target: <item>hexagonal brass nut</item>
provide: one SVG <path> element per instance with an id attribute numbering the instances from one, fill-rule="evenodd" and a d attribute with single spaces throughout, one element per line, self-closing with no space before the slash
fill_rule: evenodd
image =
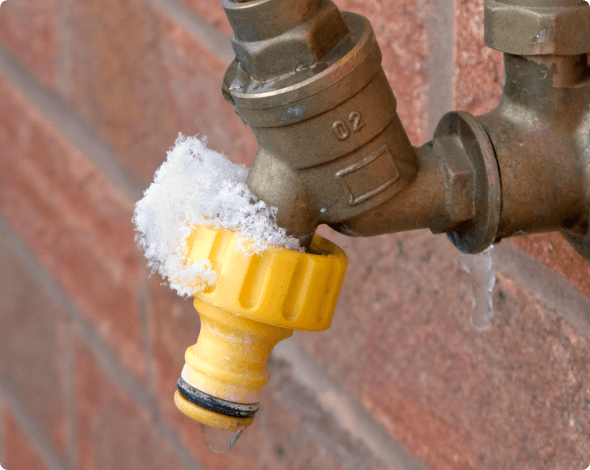
<path id="1" fill-rule="evenodd" d="M 501 0 L 486 0 L 485 9 L 485 42 L 487 46 L 507 53 L 521 55 L 576 55 L 590 52 L 590 5 L 579 0 Z"/>
<path id="2" fill-rule="evenodd" d="M 298 69 L 308 67 L 322 59 L 348 32 L 347 26 L 339 10 L 333 2 L 326 0 L 319 1 L 309 0 L 271 0 L 236 3 L 235 1 L 224 0 L 224 8 L 234 31 L 232 42 L 233 47 L 240 64 L 255 79 L 264 81 L 294 72 Z"/>
<path id="3" fill-rule="evenodd" d="M 431 230 L 435 233 L 441 233 L 455 228 L 460 223 L 472 219 L 475 213 L 475 172 L 459 136 L 445 136 L 436 138 L 433 143 L 434 150 L 441 162 L 445 188 L 445 215 L 444 220 L 439 221 L 440 225 Z"/>

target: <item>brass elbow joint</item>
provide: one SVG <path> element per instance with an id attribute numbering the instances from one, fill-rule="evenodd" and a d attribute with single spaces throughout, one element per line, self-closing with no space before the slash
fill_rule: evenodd
<path id="1" fill-rule="evenodd" d="M 327 224 L 350 236 L 367 236 L 429 227 L 435 233 L 446 232 L 457 248 L 466 253 L 478 253 L 505 236 L 554 230 L 570 230 L 569 239 L 588 235 L 588 134 L 588 84 L 587 55 L 578 52 L 589 48 L 590 34 L 582 33 L 577 44 L 563 23 L 576 12 L 576 24 L 590 24 L 590 9 L 572 0 L 545 0 L 542 9 L 522 0 L 487 0 L 486 39 L 490 45 L 517 52 L 547 54 L 552 42 L 573 56 L 507 54 L 507 83 L 503 102 L 492 115 L 476 117 L 464 112 L 450 113 L 440 121 L 433 140 L 420 148 L 412 147 L 396 112 L 396 101 L 381 66 L 381 53 L 370 23 L 363 16 L 339 11 L 329 0 L 262 0 L 240 3 L 224 0 L 224 6 L 235 32 L 233 43 L 237 56 L 224 78 L 223 93 L 258 138 L 259 149 L 248 180 L 249 189 L 261 199 L 278 209 L 278 223 L 307 246 L 318 225 Z M 528 29 L 520 36 L 508 18 L 522 19 Z M 533 35 L 534 25 L 544 29 L 545 39 Z"/>
<path id="2" fill-rule="evenodd" d="M 265 75 L 259 68 L 238 60 L 231 65 L 224 80 L 224 92 L 244 121 L 251 126 L 259 142 L 259 150 L 247 182 L 252 192 L 270 205 L 278 207 L 278 223 L 307 245 L 318 225 L 322 223 L 338 223 L 355 217 L 382 204 L 400 192 L 414 179 L 417 169 L 417 158 L 396 114 L 396 101 L 381 66 L 381 54 L 370 23 L 363 17 L 349 13 L 340 13 L 331 2 L 292 1 L 293 4 L 321 4 L 330 14 L 320 15 L 324 28 L 338 27 L 338 43 L 329 50 L 319 43 L 323 35 L 314 36 L 314 30 L 305 23 L 295 27 L 297 34 L 292 31 L 265 40 L 273 44 L 277 57 L 289 61 L 288 72 L 278 77 L 274 60 L 269 57 L 267 62 L 269 69 Z M 281 22 L 291 9 L 280 1 L 242 3 L 255 9 L 259 5 L 281 4 Z M 300 56 L 307 59 L 313 55 L 312 51 L 325 51 L 323 55 L 301 62 Z M 310 49 L 306 54 L 298 54 L 302 42 Z M 235 49 L 240 51 L 251 47 L 241 45 Z M 242 36 L 238 28 L 233 41 Z"/>
<path id="3" fill-rule="evenodd" d="M 269 204 L 278 208 L 278 223 L 307 246 L 318 225 L 327 224 L 350 236 L 367 236 L 428 227 L 436 233 L 451 232 L 457 245 L 466 252 L 479 252 L 492 244 L 499 217 L 499 178 L 492 147 L 483 127 L 466 113 L 450 115 L 440 126 L 435 140 L 421 148 L 413 148 L 396 112 L 396 101 L 381 65 L 381 53 L 369 20 L 359 15 L 339 12 L 330 1 L 291 0 L 289 5 L 273 0 L 238 3 L 226 0 L 224 6 L 235 32 L 233 42 L 237 57 L 225 76 L 223 90 L 226 99 L 234 104 L 239 115 L 253 130 L 259 142 L 259 149 L 247 183 L 253 193 Z M 289 11 L 301 9 L 303 5 L 313 5 L 317 13 L 313 21 L 299 14 L 294 22 Z M 267 12 L 274 10 L 273 34 L 264 25 Z M 257 8 L 262 14 L 261 22 L 246 22 L 245 18 L 254 18 Z M 329 35 L 317 34 L 318 29 L 333 32 Z M 260 61 L 251 50 L 265 56 Z"/>

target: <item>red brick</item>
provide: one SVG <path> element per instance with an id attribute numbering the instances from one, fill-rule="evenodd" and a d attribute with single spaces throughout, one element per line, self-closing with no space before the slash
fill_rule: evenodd
<path id="1" fill-rule="evenodd" d="M 342 381 L 373 415 L 416 457 L 436 469 L 534 469 L 585 468 L 590 462 L 590 416 L 587 412 L 590 396 L 587 354 L 590 342 L 556 312 L 546 307 L 535 296 L 519 287 L 518 283 L 499 274 L 495 297 L 495 317 L 491 328 L 482 334 L 469 325 L 470 280 L 456 262 L 456 251 L 444 236 L 435 237 L 424 231 L 364 240 L 349 239 L 332 233 L 329 237 L 345 248 L 351 262 L 332 328 L 324 333 L 305 333 L 298 335 L 315 359 Z"/>
<path id="2" fill-rule="evenodd" d="M 398 102 L 397 111 L 409 137 L 414 145 L 421 145 L 426 139 L 426 128 L 428 116 L 427 92 L 429 84 L 425 68 L 428 52 L 427 43 L 418 0 L 387 0 L 367 2 L 363 0 L 336 0 L 335 2 L 341 10 L 354 12 L 364 15 L 371 21 L 383 54 L 383 66 Z"/>
<path id="3" fill-rule="evenodd" d="M 454 69 L 455 73 L 453 83 L 454 107 L 459 110 L 464 110 L 476 115 L 484 114 L 494 109 L 499 102 L 502 93 L 503 83 L 503 53 L 486 47 L 484 43 L 484 0 L 455 0 L 455 60 Z"/>
<path id="4" fill-rule="evenodd" d="M 165 150 L 172 144 L 176 132 L 167 122 L 157 47 L 157 24 L 146 2 L 130 0 L 94 0 L 82 2 L 74 1 L 68 2 L 71 18 L 70 77 L 72 104 L 81 115 L 122 157 L 128 166 L 137 170 L 142 176 L 149 178 L 165 154 Z"/>
<path id="5" fill-rule="evenodd" d="M 118 152 L 125 164 L 150 181 L 154 172 L 164 159 L 166 151 L 173 143 L 178 133 L 207 135 L 212 148 L 225 152 L 232 158 L 242 162 L 251 160 L 256 149 L 255 142 L 249 131 L 236 116 L 232 106 L 226 103 L 221 96 L 221 85 L 225 66 L 150 4 L 139 0 L 91 0 L 83 2 L 70 2 L 72 21 L 71 71 L 72 105 L 100 136 Z"/>
<path id="6" fill-rule="evenodd" d="M 4 416 L 4 442 L 5 456 L 0 465 L 8 470 L 28 469 L 41 470 L 47 470 L 48 468 L 35 446 L 22 430 L 9 409 L 5 407 Z"/>
<path id="7" fill-rule="evenodd" d="M 180 373 L 184 364 L 184 356 L 186 349 L 197 341 L 200 327 L 199 316 L 192 304 L 192 300 L 181 298 L 167 286 L 160 286 L 161 278 L 155 275 L 150 278 L 149 284 L 150 294 L 150 315 L 152 323 L 154 353 L 156 361 L 153 369 L 162 407 L 168 414 L 176 414 L 176 408 L 172 399 Z"/>
<path id="8" fill-rule="evenodd" d="M 32 416 L 59 453 L 65 454 L 67 446 L 66 430 L 64 358 L 65 313 L 62 307 L 56 303 L 19 258 L 6 244 L 6 234 L 2 234 L 0 245 L 0 335 L 0 371 L 14 388 Z"/>
<path id="9" fill-rule="evenodd" d="M 168 442 L 158 435 L 149 412 L 142 408 L 115 383 L 108 378 L 88 351 L 80 344 L 76 344 L 75 367 L 76 408 L 77 408 L 78 463 L 76 468 L 80 470 L 136 470 L 185 469 L 173 454 Z"/>
<path id="10" fill-rule="evenodd" d="M 44 83 L 54 89 L 58 87 L 59 26 L 58 0 L 18 0 L 4 2 L 0 11 L 0 39 L 15 56 L 22 62 Z"/>
<path id="11" fill-rule="evenodd" d="M 6 405 L 2 394 L 2 390 L 0 390 L 0 468 L 5 462 L 5 428 L 6 430 L 5 421 L 5 414 Z"/>
<path id="12" fill-rule="evenodd" d="M 569 243 L 557 232 L 538 234 L 522 237 L 514 237 L 510 239 L 512 243 L 541 261 L 553 270 L 559 273 L 571 282 L 576 288 L 589 297 L 590 297 L 590 263 L 577 253 Z"/>
<path id="13" fill-rule="evenodd" d="M 221 84 L 228 64 L 223 63 L 194 40 L 176 24 L 161 15 L 159 21 L 160 40 L 159 45 L 160 57 L 165 85 L 164 89 L 168 110 L 173 128 L 179 130 L 188 135 L 197 134 L 207 136 L 210 147 L 225 154 L 236 163 L 250 165 L 257 151 L 257 144 L 252 132 L 235 113 L 234 107 L 225 101 L 221 94 Z"/>
<path id="14" fill-rule="evenodd" d="M 193 10 L 198 16 L 206 21 L 217 29 L 228 35 L 228 40 L 234 34 L 220 2 L 212 2 L 205 0 L 180 0 Z"/>
<path id="15" fill-rule="evenodd" d="M 57 131 L 45 122 L 15 89 L 0 81 L 1 108 L 0 113 L 0 163 L 2 167 L 3 183 L 0 187 L 0 209 L 11 225 L 45 266 L 71 296 L 78 308 L 97 329 L 107 343 L 114 347 L 128 367 L 141 377 L 145 366 L 142 350 L 137 297 L 137 292 L 145 274 L 144 264 L 134 240 L 134 229 L 131 221 L 132 207 L 123 196 L 112 188 L 104 175 L 88 160 L 62 138 Z"/>
<path id="16" fill-rule="evenodd" d="M 245 432 L 234 449 L 227 455 L 215 455 L 204 446 L 200 425 L 186 417 L 177 410 L 172 400 L 176 381 L 184 364 L 184 350 L 197 341 L 199 326 L 198 315 L 189 301 L 181 300 L 166 287 L 160 287 L 157 282 L 153 282 L 151 288 L 154 323 L 155 367 L 160 407 L 165 418 L 178 432 L 188 449 L 210 470 L 300 469 L 305 470 L 374 470 L 385 468 L 364 445 L 356 441 L 338 427 L 331 417 L 323 413 L 317 398 L 294 380 L 289 365 L 282 362 L 272 362 L 269 367 L 271 378 L 253 425 Z"/>

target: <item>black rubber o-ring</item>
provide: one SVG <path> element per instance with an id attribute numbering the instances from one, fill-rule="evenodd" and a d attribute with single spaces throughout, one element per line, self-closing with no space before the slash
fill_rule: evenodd
<path id="1" fill-rule="evenodd" d="M 214 397 L 198 390 L 190 385 L 181 378 L 177 382 L 177 389 L 182 396 L 190 402 L 202 408 L 227 416 L 239 418 L 247 418 L 253 416 L 259 410 L 259 404 L 242 404 L 228 401 Z"/>

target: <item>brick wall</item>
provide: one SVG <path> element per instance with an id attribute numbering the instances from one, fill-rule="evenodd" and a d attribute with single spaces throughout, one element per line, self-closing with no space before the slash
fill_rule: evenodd
<path id="1" fill-rule="evenodd" d="M 252 136 L 220 94 L 221 77 L 231 56 L 229 27 L 217 0 L 8 0 L 0 6 L 0 278 L 0 464 L 9 470 L 302 469 L 504 470 L 585 469 L 590 462 L 590 267 L 556 233 L 504 240 L 493 252 L 498 281 L 494 296 L 496 314 L 492 328 L 481 334 L 469 325 L 471 285 L 447 239 L 425 231 L 355 240 L 321 229 L 347 252 L 351 261 L 333 327 L 325 333 L 299 334 L 276 349 L 270 364 L 272 376 L 256 421 L 229 455 L 216 456 L 204 448 L 199 427 L 175 409 L 172 398 L 186 347 L 196 341 L 200 323 L 190 301 L 178 298 L 149 273 L 134 240 L 131 212 L 178 133 L 208 135 L 210 146 L 226 153 L 236 162 L 250 164 L 257 147 Z M 385 70 L 399 101 L 399 113 L 414 145 L 427 141 L 441 115 L 453 108 L 482 114 L 496 106 L 502 87 L 502 55 L 483 46 L 483 0 L 336 0 L 340 7 L 365 14 L 372 21 L 383 51 Z"/>

